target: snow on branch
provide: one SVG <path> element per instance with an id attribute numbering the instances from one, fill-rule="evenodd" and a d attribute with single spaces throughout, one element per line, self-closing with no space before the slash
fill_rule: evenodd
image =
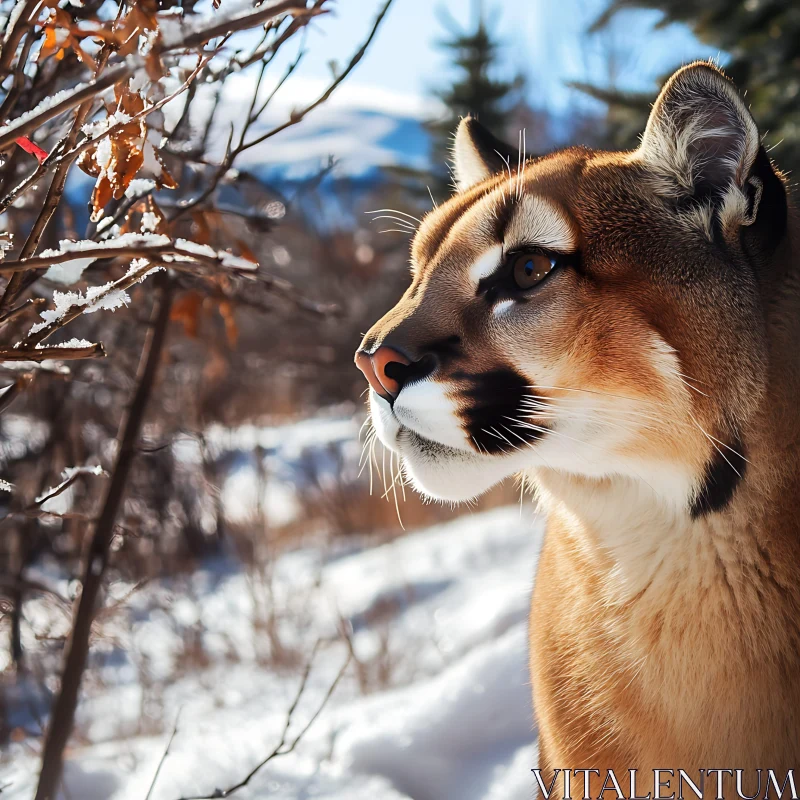
<path id="1" fill-rule="evenodd" d="M 137 61 L 131 60 L 108 71 L 101 77 L 87 83 L 81 84 L 70 90 L 65 90 L 44 100 L 34 108 L 8 124 L 0 127 L 0 150 L 9 146 L 18 138 L 23 137 L 39 128 L 47 121 L 69 110 L 131 76 L 136 69 Z"/>
<path id="2" fill-rule="evenodd" d="M 258 264 L 224 251 L 218 251 L 206 245 L 200 245 L 185 239 L 172 240 L 164 234 L 129 233 L 99 243 L 92 240 L 72 241 L 62 239 L 57 250 L 45 250 L 38 256 L 21 260 L 0 262 L 0 274 L 31 270 L 48 270 L 57 265 L 65 269 L 73 269 L 77 263 L 81 270 L 98 259 L 127 258 L 143 258 L 157 260 L 172 256 L 179 256 L 184 259 L 193 260 L 208 267 L 219 267 L 250 273 L 258 269 Z"/>
<path id="3" fill-rule="evenodd" d="M 295 16 L 315 16 L 326 12 L 319 5 L 309 8 L 304 0 L 272 0 L 255 7 L 251 0 L 227 3 L 223 13 L 214 13 L 198 17 L 182 24 L 162 26 L 162 50 L 169 50 L 197 47 L 219 36 L 225 36 L 238 31 L 250 29 L 264 24 L 289 13 Z"/>
<path id="4" fill-rule="evenodd" d="M 68 489 L 78 478 L 85 475 L 100 476 L 108 476 L 108 474 L 102 467 L 98 466 L 84 466 L 68 467 L 63 470 L 62 475 L 62 481 L 55 486 L 47 489 L 41 494 L 35 498 L 34 505 L 39 506 L 58 496 Z"/>
<path id="5" fill-rule="evenodd" d="M 40 362 L 52 360 L 75 360 L 91 358 L 103 358 L 107 356 L 103 343 L 91 343 L 84 340 L 73 339 L 67 342 L 49 347 L 39 346 L 32 348 L 8 348 L 0 347 L 0 362 L 16 361 L 25 362 Z"/>
<path id="6" fill-rule="evenodd" d="M 33 502 L 27 505 L 20 511 L 10 511 L 0 520 L 15 517 L 36 518 L 46 516 L 62 518 L 83 518 L 83 515 L 74 513 L 49 510 L 42 508 L 45 504 L 66 492 L 79 478 L 86 476 L 108 477 L 108 473 L 100 465 L 90 466 L 72 466 L 64 469 L 61 476 L 62 480 L 56 485 L 47 488 L 36 497 Z M 0 480 L 0 490 L 12 492 L 14 487 L 6 481 Z"/>

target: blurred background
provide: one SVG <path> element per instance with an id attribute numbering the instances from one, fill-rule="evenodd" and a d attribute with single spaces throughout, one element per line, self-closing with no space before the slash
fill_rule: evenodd
<path id="1" fill-rule="evenodd" d="M 512 143 L 524 128 L 527 151 L 534 156 L 572 143 L 601 148 L 634 148 L 660 84 L 676 67 L 693 59 L 716 58 L 741 86 L 779 166 L 789 172 L 800 159 L 800 6 L 788 0 L 615 0 L 393 0 L 358 64 L 336 83 L 368 36 L 382 2 L 330 0 L 322 13 L 287 37 L 270 55 L 199 83 L 163 108 L 159 156 L 176 189 L 162 175 L 105 206 L 113 225 L 167 233 L 260 264 L 268 281 L 240 286 L 233 277 L 172 280 L 155 375 L 113 528 L 58 797 L 67 798 L 176 798 L 234 788 L 265 760 L 237 797 L 519 800 L 533 796 L 536 755 L 526 669 L 526 615 L 541 528 L 532 499 L 510 481 L 469 507 L 425 503 L 409 489 L 392 457 L 370 446 L 365 423 L 365 382 L 351 362 L 361 336 L 407 287 L 409 242 L 420 217 L 451 194 L 448 149 L 458 119 L 469 112 Z M 3 797 L 32 798 L 91 538 L 113 474 L 120 421 L 137 390 L 137 364 L 149 326 L 147 284 L 132 286 L 130 307 L 80 317 L 69 333 L 105 344 L 108 359 L 34 364 L 0 363 L 3 386 L 24 387 L 0 415 L 0 553 L 0 785 Z M 58 249 L 60 240 L 99 240 L 96 174 L 75 168 L 39 245 Z M 56 41 L 57 72 L 43 84 L 28 73 L 13 117 L 77 80 L 82 62 L 72 44 Z M 3 209 L 2 229 L 24 238 L 36 220 L 49 184 L 42 182 Z M 229 158 L 251 98 L 265 103 L 250 132 L 271 135 Z M 24 151 L 7 152 L 0 179 L 3 197 L 26 175 Z M 50 303 L 64 280 L 49 272 L 28 289 L 28 297 Z M 264 29 L 236 33 L 236 53 L 257 51 Z M 105 5 L 59 3 L 73 25 Z M 151 12 L 212 12 L 211 4 L 159 3 Z M 58 117 L 36 142 L 55 142 L 60 134 Z M 314 104 L 333 82 L 335 91 L 297 120 L 297 110 Z M 1 3 L 6 26 L 20 4 Z M 99 260 L 82 277 L 94 283 Z"/>

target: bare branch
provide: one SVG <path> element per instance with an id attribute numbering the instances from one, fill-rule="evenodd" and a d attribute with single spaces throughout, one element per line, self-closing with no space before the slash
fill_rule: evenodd
<path id="1" fill-rule="evenodd" d="M 239 790 L 247 786 L 252 779 L 264 766 L 274 759 L 293 752 L 299 743 L 323 711 L 350 663 L 352 657 L 349 653 L 345 661 L 329 687 L 321 702 L 306 724 L 301 730 L 291 741 L 287 742 L 288 734 L 295 712 L 306 689 L 312 666 L 320 643 L 317 642 L 305 667 L 298 690 L 287 712 L 284 727 L 278 745 L 241 780 L 237 783 L 225 789 L 215 789 L 212 793 L 182 797 L 180 800 L 213 800 L 217 798 L 227 798 Z"/>
<path id="2" fill-rule="evenodd" d="M 34 503 L 26 510 L 31 510 L 35 507 L 43 506 L 46 502 L 60 495 L 69 488 L 81 477 L 87 475 L 108 475 L 105 471 L 98 467 L 79 467 L 66 472 L 67 476 L 63 481 L 56 486 L 46 491 L 36 499 Z"/>
<path id="3" fill-rule="evenodd" d="M 179 710 L 175 720 L 172 732 L 158 764 L 149 788 L 144 800 L 150 800 L 153 791 L 157 782 L 160 772 L 165 761 L 168 756 L 174 739 L 178 731 L 178 725 L 181 711 Z"/>
<path id="4" fill-rule="evenodd" d="M 44 297 L 28 299 L 1 315 L 0 316 L 0 327 L 4 326 L 15 319 L 27 310 L 38 307 L 46 302 Z"/>
<path id="5" fill-rule="evenodd" d="M 39 40 L 40 36 L 31 32 L 28 36 L 18 59 L 17 66 L 14 71 L 13 83 L 2 103 L 0 106 L 0 120 L 7 119 L 18 100 L 25 82 L 25 71 L 32 46 Z"/>
<path id="6" fill-rule="evenodd" d="M 394 0 L 386 0 L 378 14 L 367 38 L 345 68 L 316 100 L 300 110 L 293 112 L 288 120 L 245 144 L 242 149 L 248 149 L 266 140 L 299 122 L 309 113 L 327 100 L 361 60 L 375 36 L 381 23 L 393 1 Z"/>
<path id="7" fill-rule="evenodd" d="M 197 197 L 181 205 L 171 219 L 171 222 L 203 202 L 214 193 L 220 180 L 232 166 L 236 158 L 244 151 L 299 123 L 307 114 L 327 101 L 336 89 L 353 70 L 363 57 L 376 34 L 393 0 L 386 0 L 375 20 L 367 38 L 353 56 L 346 67 L 317 99 L 302 109 L 292 113 L 287 121 L 271 129 L 265 133 L 247 142 L 244 139 L 251 125 L 258 117 L 251 115 L 247 117 L 237 146 L 231 150 L 233 131 L 231 132 L 224 156 L 208 185 Z"/>
<path id="8" fill-rule="evenodd" d="M 31 229 L 20 253 L 20 258 L 28 258 L 35 253 L 42 235 L 56 211 L 64 192 L 69 171 L 72 161 L 68 161 L 58 165 L 48 190 L 44 204 Z M 22 273 L 16 275 L 12 275 L 0 300 L 0 312 L 13 302 L 20 292 L 32 283 L 36 278 L 35 274 Z M 77 139 L 84 121 L 92 107 L 96 92 L 82 101 L 76 111 L 71 128 L 62 144 L 66 147 L 72 147 Z M 104 69 L 111 52 L 110 46 L 106 43 L 101 48 L 97 61 L 97 75 Z M 96 81 L 107 81 L 114 71 L 112 71 Z M 43 167 L 49 165 L 52 155 L 45 160 Z M 118 79 L 123 80 L 126 76 L 120 75 Z"/>

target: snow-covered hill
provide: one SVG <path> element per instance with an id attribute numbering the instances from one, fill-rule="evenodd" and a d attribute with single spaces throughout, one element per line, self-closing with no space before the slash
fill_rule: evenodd
<path id="1" fill-rule="evenodd" d="M 354 800 L 528 800 L 532 795 L 535 742 L 528 681 L 526 621 L 530 590 L 542 531 L 541 521 L 529 508 L 509 507 L 460 518 L 377 547 L 324 555 L 317 549 L 299 550 L 277 559 L 272 585 L 276 606 L 302 608 L 281 635 L 299 646 L 332 637 L 319 653 L 290 731 L 290 739 L 310 718 L 348 653 L 335 631 L 344 619 L 350 624 L 355 658 L 324 711 L 294 752 L 268 763 L 236 797 L 243 798 Z M 95 744 L 72 746 L 65 777 L 68 797 L 97 800 L 142 800 L 146 795 L 170 731 L 151 736 L 115 734 L 138 720 L 147 704 L 147 690 L 124 654 L 129 651 L 146 655 L 150 681 L 168 673 L 182 644 L 178 623 L 202 628 L 205 650 L 220 657 L 164 687 L 160 711 L 170 721 L 181 711 L 178 730 L 151 797 L 166 800 L 226 787 L 239 780 L 277 744 L 298 682 L 298 671 L 273 669 L 259 662 L 252 622 L 258 612 L 250 577 L 221 565 L 192 578 L 193 601 L 166 583 L 153 584 L 130 598 L 118 632 L 119 657 L 108 659 L 101 691 L 94 686 L 82 708 L 80 726 Z M 0 770 L 4 799 L 27 800 L 33 796 L 38 759 L 20 743 Z M 392 661 L 392 677 L 385 689 L 374 685 L 366 695 L 359 686 L 359 667 L 383 649 Z M 149 610 L 156 595 L 164 601 L 158 613 Z"/>
<path id="2" fill-rule="evenodd" d="M 430 165 L 431 141 L 421 119 L 415 116 L 370 109 L 323 106 L 310 115 L 300 124 L 266 143 L 243 154 L 238 165 L 259 170 L 286 181 L 301 180 L 317 174 L 331 156 L 336 162 L 335 174 L 361 180 L 378 177 L 378 171 L 385 167 L 396 166 L 425 171 Z"/>

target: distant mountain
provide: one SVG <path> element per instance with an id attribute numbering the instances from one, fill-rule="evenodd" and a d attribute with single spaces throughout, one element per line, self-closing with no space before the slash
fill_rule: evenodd
<path id="1" fill-rule="evenodd" d="M 335 176 L 372 181 L 377 179 L 382 167 L 401 167 L 423 171 L 429 166 L 431 154 L 431 141 L 421 119 L 407 115 L 386 113 L 382 111 L 331 106 L 318 109 L 297 125 L 267 141 L 263 145 L 243 153 L 238 165 L 279 179 L 283 182 L 303 181 L 319 173 L 332 156 L 336 165 L 334 171 Z"/>

